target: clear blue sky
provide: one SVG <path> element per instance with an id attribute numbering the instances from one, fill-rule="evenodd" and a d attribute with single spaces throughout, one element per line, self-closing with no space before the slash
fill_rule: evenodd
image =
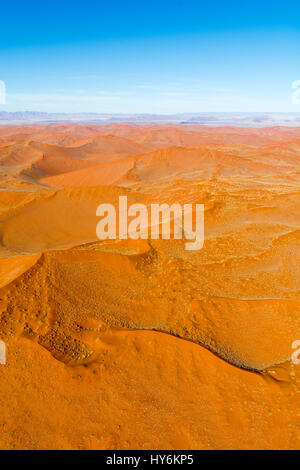
<path id="1" fill-rule="evenodd" d="M 7 90 L 6 105 L 0 105 L 0 111 L 32 110 L 36 111 L 154 113 L 235 111 L 300 111 L 300 106 L 292 103 L 292 82 L 300 79 L 300 2 L 291 0 L 214 1 L 190 0 L 150 0 L 97 1 L 85 0 L 19 1 L 9 2 L 1 2 L 0 55 L 0 80 L 5 81 Z"/>

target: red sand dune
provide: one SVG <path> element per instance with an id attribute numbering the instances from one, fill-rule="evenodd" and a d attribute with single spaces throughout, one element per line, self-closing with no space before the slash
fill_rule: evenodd
<path id="1" fill-rule="evenodd" d="M 107 185 L 116 185 L 120 184 L 126 180 L 126 176 L 130 170 L 134 169 L 135 161 L 134 157 L 130 157 L 119 160 L 115 160 L 111 162 L 91 166 L 90 168 L 82 169 L 84 170 L 73 171 L 55 176 L 41 179 L 42 182 L 48 185 L 61 188 L 68 187 L 88 186 Z"/>
<path id="2" fill-rule="evenodd" d="M 134 125 L 130 124 L 84 125 L 62 123 L 57 125 L 0 127 L 0 336 L 7 344 L 7 365 L 0 365 L 0 383 L 4 399 L 0 401 L 0 448 L 9 449 L 299 449 L 299 420 L 300 366 L 291 362 L 292 342 L 300 339 L 300 193 L 299 188 L 300 130 L 292 128 L 239 129 L 230 127 Z M 96 207 L 103 202 L 117 205 L 119 195 L 128 195 L 129 203 L 203 203 L 205 208 L 205 244 L 200 251 L 185 251 L 185 240 L 98 240 L 96 234 Z"/>

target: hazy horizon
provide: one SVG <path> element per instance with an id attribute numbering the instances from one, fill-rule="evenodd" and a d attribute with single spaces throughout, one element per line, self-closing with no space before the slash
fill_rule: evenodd
<path id="1" fill-rule="evenodd" d="M 58 124 L 64 122 L 71 122 L 79 124 L 96 124 L 131 123 L 132 125 L 143 124 L 151 124 L 156 125 L 161 124 L 196 125 L 212 126 L 251 127 L 272 127 L 279 126 L 296 127 L 300 126 L 300 113 L 213 113 L 190 113 L 158 114 L 142 113 L 138 114 L 96 113 L 54 113 L 25 111 L 9 112 L 0 112 L 0 125 L 31 124 Z"/>

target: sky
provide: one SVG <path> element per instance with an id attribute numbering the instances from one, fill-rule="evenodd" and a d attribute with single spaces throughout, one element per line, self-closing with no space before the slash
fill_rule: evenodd
<path id="1" fill-rule="evenodd" d="M 162 114 L 198 112 L 300 112 L 300 99 L 296 99 L 300 86 L 300 1 L 264 0 L 240 1 L 226 0 L 172 0 L 105 0 L 15 1 L 0 4 L 1 25 L 0 32 L 0 111 L 92 112 L 105 113 L 149 113 Z M 4 82 L 6 89 L 6 101 L 1 103 L 1 90 Z"/>

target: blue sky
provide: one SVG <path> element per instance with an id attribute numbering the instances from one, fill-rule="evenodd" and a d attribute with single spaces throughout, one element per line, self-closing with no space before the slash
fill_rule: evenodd
<path id="1" fill-rule="evenodd" d="M 29 1 L 23 0 L 1 4 L 0 55 L 0 79 L 5 82 L 7 91 L 6 104 L 0 104 L 0 111 L 32 110 L 37 111 L 68 112 L 143 113 L 270 111 L 300 112 L 300 106 L 292 103 L 292 83 L 300 78 L 300 1 L 267 0 L 237 1 L 168 0 L 78 1 L 61 0 Z"/>

